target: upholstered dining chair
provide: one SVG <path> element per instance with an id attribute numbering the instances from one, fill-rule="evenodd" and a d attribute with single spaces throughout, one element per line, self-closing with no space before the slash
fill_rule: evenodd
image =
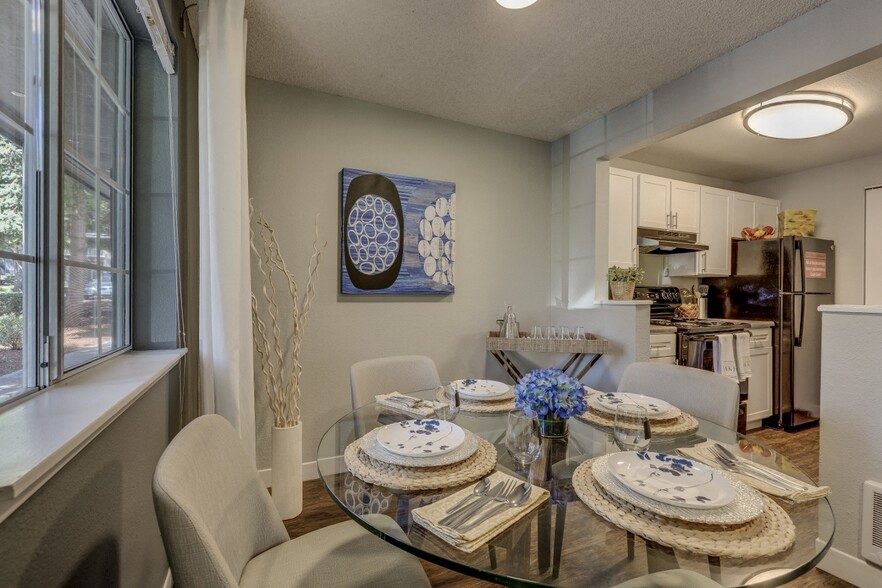
<path id="1" fill-rule="evenodd" d="M 730 429 L 736 429 L 739 405 L 739 385 L 732 380 L 717 373 L 684 366 L 646 362 L 638 362 L 627 366 L 618 387 L 618 392 L 629 392 L 654 397 L 665 401 L 696 417 L 710 421 Z"/>
<path id="2" fill-rule="evenodd" d="M 352 406 L 354 409 L 374 401 L 374 396 L 397 391 L 403 394 L 432 388 L 442 385 L 434 361 L 426 356 L 416 355 L 403 355 L 377 358 L 361 361 L 352 365 L 350 369 L 350 379 Z"/>
<path id="3" fill-rule="evenodd" d="M 172 440 L 158 462 L 153 479 L 154 503 L 160 529 L 176 588 L 203 587 L 360 586 L 430 586 L 418 559 L 372 535 L 353 521 L 336 524 L 291 540 L 279 515 L 254 466 L 248 459 L 235 430 L 224 418 L 217 415 L 207 415 L 195 419 Z M 403 542 L 409 541 L 392 519 L 383 515 L 366 515 L 373 518 L 372 526 L 380 525 L 384 533 Z"/>

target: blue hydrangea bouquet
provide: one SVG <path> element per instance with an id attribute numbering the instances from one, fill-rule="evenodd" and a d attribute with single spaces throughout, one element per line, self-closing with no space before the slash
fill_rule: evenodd
<path id="1" fill-rule="evenodd" d="M 582 414 L 587 410 L 586 393 L 581 383 L 558 369 L 539 369 L 528 372 L 515 386 L 515 406 L 529 417 L 538 417 L 542 426 L 544 421 L 565 421 L 562 427 L 565 435 L 566 428 L 565 420 L 572 416 Z M 561 425 L 553 426 L 545 424 L 542 428 L 550 432 L 556 429 L 560 432 Z"/>

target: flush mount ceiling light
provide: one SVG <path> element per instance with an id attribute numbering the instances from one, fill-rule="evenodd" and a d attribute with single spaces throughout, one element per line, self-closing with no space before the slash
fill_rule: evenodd
<path id="1" fill-rule="evenodd" d="M 535 3 L 538 0 L 496 0 L 499 5 L 505 8 L 512 9 L 520 9 L 525 8 Z"/>
<path id="2" fill-rule="evenodd" d="M 758 135 L 772 138 L 789 139 L 798 139 L 822 136 L 843 128 L 853 119 L 854 105 L 850 100 L 840 95 L 824 92 L 799 91 L 790 93 L 768 100 L 744 110 L 742 114 L 744 127 Z"/>

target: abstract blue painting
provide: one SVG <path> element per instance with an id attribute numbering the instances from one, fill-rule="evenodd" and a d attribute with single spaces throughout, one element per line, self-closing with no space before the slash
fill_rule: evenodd
<path id="1" fill-rule="evenodd" d="M 342 171 L 342 199 L 341 294 L 453 294 L 455 285 L 455 252 L 456 188 L 454 183 L 392 174 L 384 174 L 345 167 Z"/>

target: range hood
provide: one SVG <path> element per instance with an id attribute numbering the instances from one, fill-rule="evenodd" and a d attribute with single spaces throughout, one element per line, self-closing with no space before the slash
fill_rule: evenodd
<path id="1" fill-rule="evenodd" d="M 637 240 L 640 253 L 664 255 L 702 251 L 706 251 L 710 247 L 697 243 L 697 233 L 671 230 L 644 228 L 637 227 Z"/>

